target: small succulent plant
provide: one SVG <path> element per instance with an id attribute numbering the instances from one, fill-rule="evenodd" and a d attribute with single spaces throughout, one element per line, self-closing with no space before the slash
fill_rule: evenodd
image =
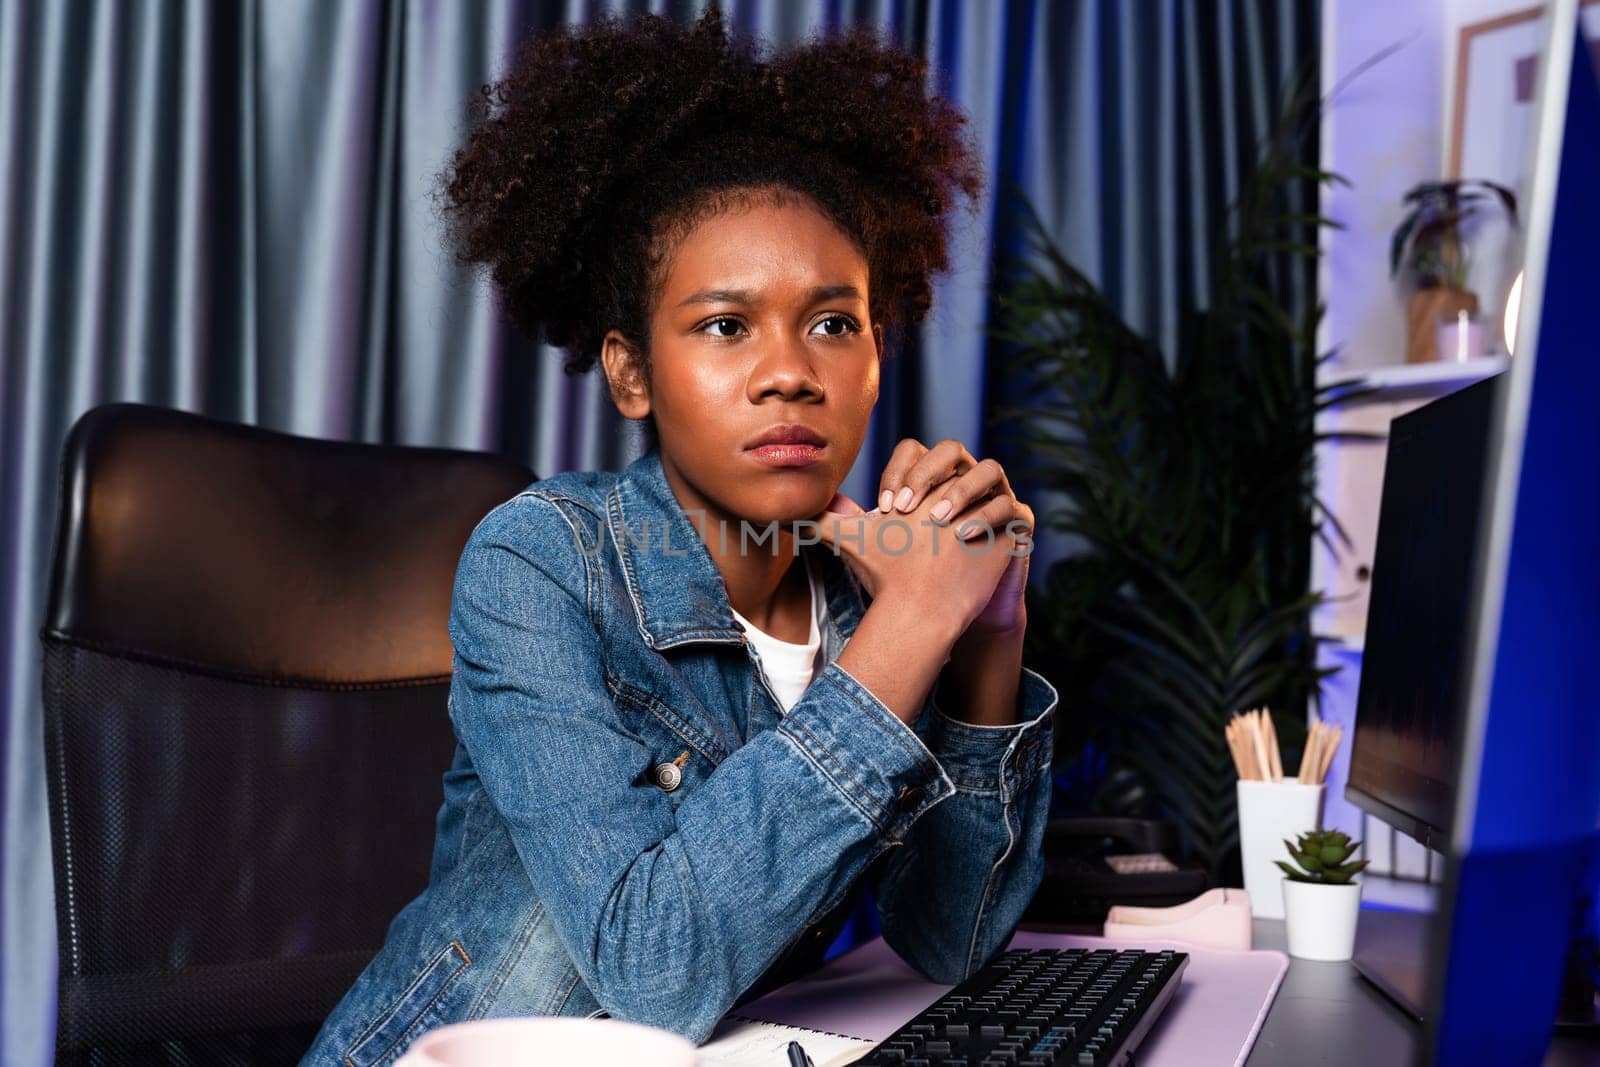
<path id="1" fill-rule="evenodd" d="M 1296 844 L 1285 839 L 1284 844 L 1293 860 L 1299 865 L 1299 869 L 1281 860 L 1275 861 L 1290 879 L 1299 882 L 1330 884 L 1345 884 L 1368 865 L 1368 860 L 1347 862 L 1360 845 L 1359 841 L 1352 842 L 1345 832 L 1335 830 L 1312 830 L 1300 835 Z"/>

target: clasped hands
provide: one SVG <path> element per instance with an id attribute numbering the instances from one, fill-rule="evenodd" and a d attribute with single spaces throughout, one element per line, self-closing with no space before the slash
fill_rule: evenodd
<path id="1" fill-rule="evenodd" d="M 819 522 L 820 540 L 841 555 L 873 600 L 896 596 L 935 612 L 949 612 L 959 637 L 1019 636 L 1025 625 L 1025 592 L 1034 521 L 1033 510 L 1015 497 L 1001 465 L 993 459 L 976 460 L 958 440 L 944 439 L 930 448 L 908 437 L 899 442 L 881 474 L 876 508 L 868 510 L 844 494 L 836 494 Z"/>

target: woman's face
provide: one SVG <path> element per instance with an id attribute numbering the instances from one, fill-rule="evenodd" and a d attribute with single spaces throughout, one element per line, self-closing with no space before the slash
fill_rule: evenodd
<path id="1" fill-rule="evenodd" d="M 705 507 L 711 517 L 746 519 L 758 524 L 812 517 L 822 512 L 854 463 L 878 395 L 880 336 L 868 316 L 868 267 L 863 255 L 831 221 L 803 198 L 789 197 L 784 205 L 759 200 L 718 213 L 691 229 L 671 259 L 651 321 L 651 366 L 648 392 L 639 383 L 630 394 L 612 389 L 624 416 L 635 419 L 653 414 L 667 478 L 685 508 Z M 758 447 L 758 438 L 780 428 L 804 428 L 821 444 Z M 604 359 L 614 386 L 621 378 L 621 365 L 609 334 Z"/>

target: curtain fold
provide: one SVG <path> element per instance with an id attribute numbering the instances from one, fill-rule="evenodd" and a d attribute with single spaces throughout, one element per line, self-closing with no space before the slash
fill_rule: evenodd
<path id="1" fill-rule="evenodd" d="M 451 263 L 440 239 L 435 182 L 465 130 L 467 99 L 502 72 L 527 32 L 645 9 L 692 21 L 706 0 L 229 0 L 0 0 L 0 710 L 0 1060 L 11 1065 L 49 1064 L 53 1040 L 55 932 L 40 720 L 40 629 L 56 511 L 59 453 L 69 425 L 92 405 L 143 401 L 315 437 L 502 451 L 546 475 L 572 468 L 621 468 L 643 445 L 609 405 L 598 375 L 565 377 L 558 356 L 511 334 L 484 279 Z M 1017 226 L 1003 198 L 1012 182 L 1024 188 L 1060 244 L 1145 332 L 1170 340 L 1181 308 L 1203 300 L 1226 201 L 1276 110 L 1289 75 L 1315 50 L 1319 5 L 1298 0 L 1129 0 L 731 0 L 723 5 L 734 26 L 780 44 L 847 23 L 874 24 L 932 61 L 931 84 L 965 109 L 989 171 L 985 200 L 954 219 L 951 272 L 936 283 L 934 312 L 900 361 L 885 368 L 881 405 L 846 491 L 864 501 L 897 439 L 957 437 L 984 455 L 984 403 L 997 390 L 985 335 L 995 257 L 1019 251 Z"/>

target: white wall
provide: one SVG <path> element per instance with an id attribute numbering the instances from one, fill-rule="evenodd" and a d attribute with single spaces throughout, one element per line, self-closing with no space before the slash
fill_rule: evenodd
<path id="1" fill-rule="evenodd" d="M 1318 351 L 1339 350 L 1330 370 L 1336 375 L 1404 362 L 1405 332 L 1404 293 L 1388 273 L 1390 237 L 1404 215 L 1403 196 L 1417 182 L 1442 176 L 1445 152 L 1446 56 L 1454 48 L 1455 0 L 1324 0 L 1322 89 L 1326 104 L 1321 131 L 1321 167 L 1342 174 L 1352 185 L 1323 187 L 1321 211 L 1345 228 L 1324 230 L 1318 292 L 1327 305 Z M 1328 776 L 1323 825 L 1340 828 L 1363 840 L 1374 871 L 1422 876 L 1427 872 L 1426 850 L 1408 840 L 1400 839 L 1344 799 L 1361 666 L 1360 648 L 1326 647 L 1318 658 L 1322 665 L 1341 668 L 1322 685 L 1322 718 L 1343 726 L 1345 739 Z M 1366 510 L 1375 511 L 1381 475 L 1381 444 L 1319 447 L 1318 482 L 1335 513 L 1357 526 Z M 1313 585 L 1326 591 L 1336 585 L 1337 561 L 1319 545 L 1313 547 Z M 1315 622 L 1318 632 L 1352 629 L 1337 618 L 1342 608 L 1320 611 Z M 1351 485 L 1358 476 L 1379 485 Z"/>
<path id="2" fill-rule="evenodd" d="M 1346 228 L 1324 231 L 1320 291 L 1328 305 L 1319 349 L 1339 348 L 1336 366 L 1348 369 L 1387 365 L 1404 361 L 1404 300 L 1388 273 L 1389 238 L 1403 216 L 1402 196 L 1414 183 L 1439 176 L 1443 151 L 1444 63 L 1451 5 L 1461 0 L 1323 0 L 1323 94 L 1330 98 L 1322 121 L 1321 167 L 1340 173 L 1354 184 L 1323 189 L 1322 213 Z M 1356 70 L 1393 45 L 1399 49 L 1358 74 Z"/>

